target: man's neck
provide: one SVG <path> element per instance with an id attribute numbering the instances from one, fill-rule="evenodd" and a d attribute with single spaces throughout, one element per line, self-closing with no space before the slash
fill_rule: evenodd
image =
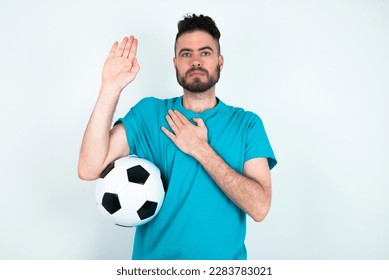
<path id="1" fill-rule="evenodd" d="M 201 93 L 194 93 L 184 90 L 183 101 L 183 106 L 187 109 L 194 112 L 199 113 L 206 111 L 206 110 L 214 108 L 217 104 L 217 101 L 214 88 L 213 88 L 208 91 Z"/>

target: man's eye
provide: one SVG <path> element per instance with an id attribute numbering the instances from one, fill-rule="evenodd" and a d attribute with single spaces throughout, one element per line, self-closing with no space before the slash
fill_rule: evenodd
<path id="1" fill-rule="evenodd" d="M 184 57 L 189 57 L 192 55 L 189 53 L 182 53 L 181 56 Z"/>
<path id="2" fill-rule="evenodd" d="M 200 54 L 203 56 L 208 56 L 211 54 L 209 53 L 211 52 L 205 51 Z"/>

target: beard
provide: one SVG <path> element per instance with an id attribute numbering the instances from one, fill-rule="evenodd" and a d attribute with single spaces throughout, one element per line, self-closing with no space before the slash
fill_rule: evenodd
<path id="1" fill-rule="evenodd" d="M 182 77 L 178 71 L 176 67 L 176 75 L 178 83 L 186 90 L 193 93 L 202 93 L 212 88 L 218 81 L 220 77 L 220 65 L 217 65 L 216 70 L 215 70 L 213 75 L 210 75 L 208 71 L 205 69 L 201 67 L 191 69 L 186 72 Z M 203 72 L 206 77 L 206 81 L 203 82 L 199 77 L 194 78 L 192 82 L 188 82 L 188 78 L 193 71 L 199 71 Z"/>

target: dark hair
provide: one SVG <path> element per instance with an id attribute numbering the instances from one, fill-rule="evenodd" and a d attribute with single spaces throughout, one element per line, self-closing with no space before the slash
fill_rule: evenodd
<path id="1" fill-rule="evenodd" d="M 219 40 L 221 36 L 219 29 L 217 27 L 215 21 L 211 17 L 200 14 L 199 16 L 195 14 L 189 14 L 184 17 L 184 19 L 179 21 L 177 25 L 178 29 L 178 34 L 177 32 L 175 43 L 175 47 L 179 37 L 185 33 L 197 31 L 204 31 L 211 35 L 215 40 L 217 44 L 218 52 L 220 55 L 220 45 Z"/>

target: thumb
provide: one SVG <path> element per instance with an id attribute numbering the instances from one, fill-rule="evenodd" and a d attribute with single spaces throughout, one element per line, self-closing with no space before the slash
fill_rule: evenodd
<path id="1" fill-rule="evenodd" d="M 133 58 L 132 63 L 132 68 L 131 70 L 135 71 L 133 72 L 138 72 L 140 68 L 137 58 Z"/>
<path id="2" fill-rule="evenodd" d="M 201 127 L 205 127 L 205 125 L 204 121 L 200 118 L 192 118 L 192 119 L 197 125 L 197 126 Z"/>

